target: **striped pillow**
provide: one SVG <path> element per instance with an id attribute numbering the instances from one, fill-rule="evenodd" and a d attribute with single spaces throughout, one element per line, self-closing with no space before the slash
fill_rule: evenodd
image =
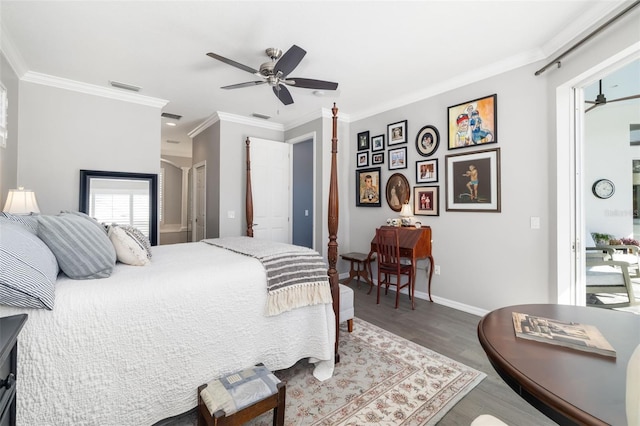
<path id="1" fill-rule="evenodd" d="M 91 219 L 72 214 L 65 213 L 58 216 L 49 216 L 43 215 L 39 216 L 38 236 L 44 241 L 54 254 L 62 271 L 72 279 L 89 279 L 109 277 L 115 265 L 116 257 L 115 249 L 105 232 Z"/>
<path id="2" fill-rule="evenodd" d="M 19 224 L 33 234 L 37 236 L 38 223 L 37 218 L 37 214 L 32 213 L 27 215 L 18 215 L 6 212 L 0 212 L 0 219 L 5 220 L 5 219 Z"/>
<path id="3" fill-rule="evenodd" d="M 53 309 L 54 303 L 54 287 L 58 272 L 58 265 L 55 257 L 49 249 L 40 239 L 20 225 L 6 220 L 0 220 L 0 272 L 0 303 L 7 305 L 20 307 Z"/>

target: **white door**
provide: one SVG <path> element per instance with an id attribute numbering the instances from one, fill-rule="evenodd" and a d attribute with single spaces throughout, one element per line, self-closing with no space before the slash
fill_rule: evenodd
<path id="1" fill-rule="evenodd" d="M 291 242 L 289 218 L 290 208 L 290 161 L 291 145 L 287 143 L 250 137 L 251 173 L 254 219 L 254 237 L 258 238 L 287 243 Z"/>
<path id="2" fill-rule="evenodd" d="M 193 231 L 192 236 L 192 241 L 199 241 L 206 238 L 206 161 L 193 166 L 194 171 L 192 174 L 195 181 L 193 185 L 194 191 L 193 199 L 194 203 L 193 209 L 194 213 L 194 223 L 192 227 Z"/>

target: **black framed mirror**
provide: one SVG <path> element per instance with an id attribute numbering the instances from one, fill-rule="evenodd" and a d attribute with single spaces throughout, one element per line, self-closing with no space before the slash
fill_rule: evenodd
<path id="1" fill-rule="evenodd" d="M 157 174 L 86 170 L 80 170 L 80 181 L 79 210 L 104 223 L 114 223 L 133 226 L 137 228 L 148 237 L 152 245 L 157 245 L 158 239 L 158 178 Z"/>

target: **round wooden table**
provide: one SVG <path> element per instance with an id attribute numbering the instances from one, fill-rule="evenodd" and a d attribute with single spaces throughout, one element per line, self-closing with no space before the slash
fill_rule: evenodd
<path id="1" fill-rule="evenodd" d="M 599 308 L 549 304 L 531 304 L 511 306 L 495 310 L 482 318 L 478 325 L 478 338 L 492 365 L 506 383 L 532 405 L 556 422 L 562 425 L 626 425 L 625 397 L 626 391 L 626 371 L 629 358 L 640 341 L 640 316 L 631 313 Z M 512 318 L 512 311 L 566 321 L 570 321 L 596 326 L 617 352 L 615 358 L 545 343 L 516 338 Z"/>

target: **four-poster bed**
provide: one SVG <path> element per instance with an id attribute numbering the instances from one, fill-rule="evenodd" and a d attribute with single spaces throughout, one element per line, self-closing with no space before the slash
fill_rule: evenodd
<path id="1" fill-rule="evenodd" d="M 55 302 L 51 310 L 8 304 L 0 298 L 0 317 L 28 313 L 28 319 L 18 339 L 17 424 L 88 424 L 149 425 L 188 411 L 197 405 L 196 390 L 198 386 L 222 375 L 259 363 L 273 370 L 288 368 L 304 357 L 316 360 L 314 375 L 321 380 L 331 377 L 337 356 L 339 300 L 338 279 L 336 268 L 338 212 L 336 157 L 337 149 L 337 109 L 334 105 L 329 207 L 329 271 L 318 252 L 304 253 L 320 258 L 322 282 L 304 282 L 302 286 L 321 290 L 323 297 L 312 303 L 283 309 L 274 314 L 267 310 L 272 296 L 269 269 L 260 259 L 222 248 L 224 240 L 236 239 L 248 244 L 264 245 L 265 241 L 244 237 L 221 238 L 192 243 L 156 246 L 151 249 L 152 259 L 145 267 L 116 263 L 109 278 L 73 280 L 63 274 L 54 275 Z M 37 245 L 39 250 L 52 252 L 37 235 L 18 224 L 1 219 L 0 231 L 9 230 Z M 247 155 L 247 235 L 252 236 L 253 205 L 251 199 L 250 159 Z M 63 213 L 57 216 L 35 217 L 36 227 L 66 217 Z M 0 239 L 0 248 L 5 252 L 17 240 Z M 94 233 L 97 222 L 88 217 L 75 219 L 89 223 Z"/>

